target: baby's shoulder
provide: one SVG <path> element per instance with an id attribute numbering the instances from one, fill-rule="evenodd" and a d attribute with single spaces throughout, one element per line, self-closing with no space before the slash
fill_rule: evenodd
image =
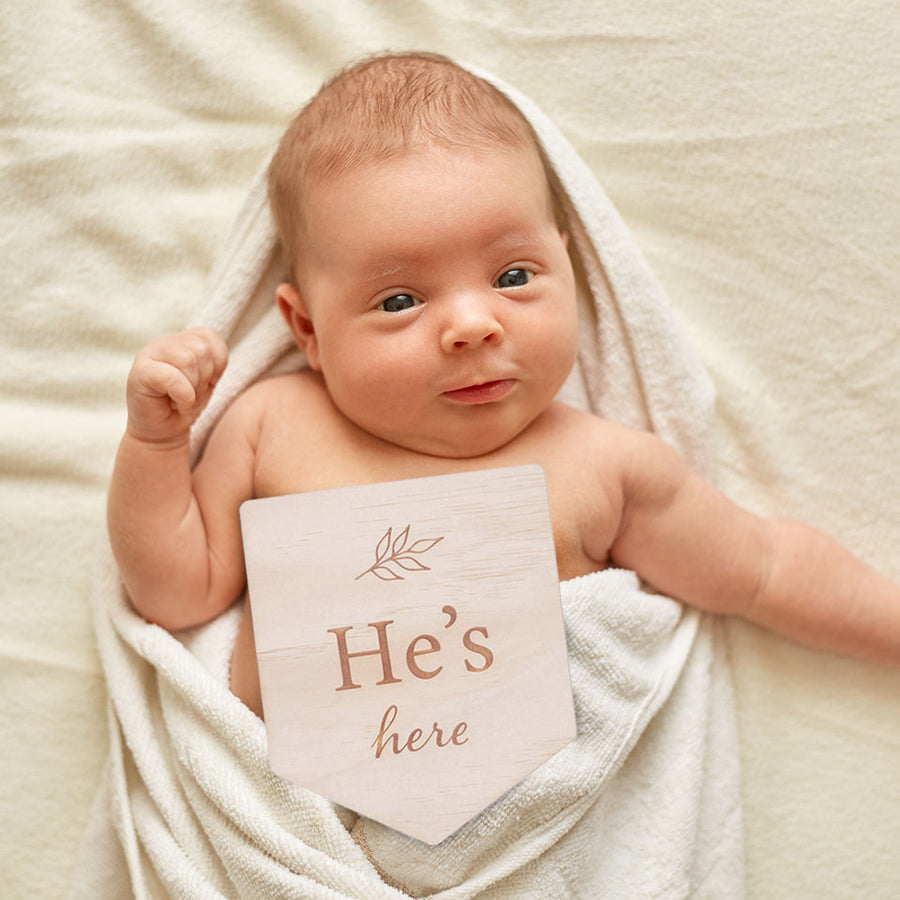
<path id="1" fill-rule="evenodd" d="M 593 450 L 602 449 L 612 452 L 622 449 L 632 449 L 636 446 L 654 442 L 660 439 L 651 433 L 605 419 L 594 413 L 576 408 L 561 402 L 556 402 L 550 407 L 548 421 L 550 428 L 564 440 L 578 442 L 578 446 Z"/>
<path id="2" fill-rule="evenodd" d="M 606 480 L 632 480 L 642 472 L 654 469 L 665 460 L 677 455 L 660 437 L 653 433 L 607 420 L 595 414 L 557 402 L 547 422 L 548 439 L 565 449 L 564 455 L 572 465 L 580 468 L 586 473 L 594 471 Z"/>
<path id="3" fill-rule="evenodd" d="M 327 397 L 327 392 L 320 376 L 308 370 L 304 370 L 263 377 L 242 391 L 233 403 L 233 407 L 251 413 L 281 412 L 284 407 L 300 404 L 307 408 L 310 403 L 320 402 Z"/>
<path id="4" fill-rule="evenodd" d="M 236 434 L 243 433 L 249 436 L 253 442 L 267 423 L 290 416 L 292 412 L 296 415 L 298 407 L 302 406 L 306 417 L 325 388 L 317 385 L 312 373 L 303 371 L 263 377 L 238 393 L 228 404 L 215 430 Z"/>

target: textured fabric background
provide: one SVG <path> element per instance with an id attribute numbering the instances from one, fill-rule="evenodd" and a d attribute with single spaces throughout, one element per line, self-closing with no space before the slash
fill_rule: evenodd
<path id="1" fill-rule="evenodd" d="M 94 649 L 87 595 L 95 538 L 103 527 L 105 487 L 124 418 L 124 380 L 134 352 L 152 336 L 184 326 L 202 304 L 205 279 L 256 170 L 291 114 L 331 71 L 363 53 L 386 48 L 436 49 L 490 70 L 527 93 L 555 120 L 597 174 L 643 249 L 704 358 L 719 392 L 716 426 L 720 485 L 734 497 L 759 512 L 800 517 L 833 534 L 893 577 L 900 578 L 900 319 L 896 286 L 900 263 L 900 9 L 889 0 L 760 2 L 678 0 L 654 4 L 615 0 L 520 0 L 486 4 L 463 0 L 305 0 L 236 0 L 227 4 L 187 0 L 46 0 L 37 5 L 12 4 L 0 14 L 3 182 L 0 227 L 4 293 L 0 339 L 2 574 L 5 626 L 0 637 L 4 780 L 0 793 L 0 868 L 8 897 L 59 897 L 65 888 L 106 747 L 103 681 Z M 900 673 L 806 651 L 736 622 L 728 630 L 738 694 L 746 808 L 748 891 L 750 897 L 895 897 L 900 815 L 900 720 L 896 706 Z"/>

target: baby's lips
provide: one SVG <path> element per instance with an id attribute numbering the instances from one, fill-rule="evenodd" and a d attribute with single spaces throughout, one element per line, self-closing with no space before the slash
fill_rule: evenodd
<path id="1" fill-rule="evenodd" d="M 462 403 L 473 404 L 486 403 L 498 400 L 507 395 L 515 385 L 515 381 L 511 379 L 500 379 L 467 386 L 445 392 L 444 396 L 453 401 Z"/>

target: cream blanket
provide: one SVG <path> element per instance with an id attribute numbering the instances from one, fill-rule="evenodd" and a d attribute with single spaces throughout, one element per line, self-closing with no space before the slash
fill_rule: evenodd
<path id="1" fill-rule="evenodd" d="M 209 269 L 263 159 L 297 104 L 340 64 L 386 47 L 431 49 L 480 63 L 527 91 L 550 114 L 609 192 L 688 330 L 717 388 L 714 422 L 717 482 L 751 510 L 803 519 L 833 535 L 878 568 L 900 580 L 900 319 L 896 308 L 900 215 L 900 6 L 888 0 L 676 3 L 521 0 L 302 0 L 237 0 L 226 5 L 197 0 L 46 0 L 5 4 L 0 19 L 2 280 L 0 312 L 0 573 L 4 616 L 0 644 L 0 745 L 4 776 L 0 799 L 0 863 L 4 896 L 51 900 L 64 896 L 108 747 L 105 689 L 88 598 L 112 460 L 124 425 L 123 385 L 134 354 L 151 337 L 181 328 L 198 314 Z M 725 620 L 740 730 L 748 897 L 896 899 L 900 816 L 900 672 L 812 652 L 740 621 Z"/>
<path id="2" fill-rule="evenodd" d="M 440 846 L 432 848 L 334 808 L 321 798 L 269 773 L 263 724 L 227 691 L 227 662 L 237 610 L 179 640 L 133 614 L 124 598 L 108 547 L 104 546 L 95 573 L 94 601 L 98 641 L 110 692 L 110 756 L 85 847 L 73 896 L 298 897 L 395 897 L 401 891 L 445 897 L 648 896 L 738 896 L 742 872 L 738 767 L 729 676 L 709 622 L 665 598 L 643 592 L 632 572 L 610 571 L 565 583 L 563 595 L 579 729 L 576 740 Z M 580 363 L 565 389 L 566 397 L 610 418 L 658 431 L 700 469 L 706 468 L 712 390 L 642 257 L 602 190 L 559 131 L 524 97 L 501 84 L 532 120 L 572 201 L 569 222 L 581 285 Z M 237 392 L 266 370 L 298 363 L 271 297 L 280 264 L 260 178 L 255 184 L 211 286 L 211 300 L 200 320 L 219 329 L 232 343 L 232 360 L 211 405 L 195 430 L 197 450 L 220 413 Z"/>

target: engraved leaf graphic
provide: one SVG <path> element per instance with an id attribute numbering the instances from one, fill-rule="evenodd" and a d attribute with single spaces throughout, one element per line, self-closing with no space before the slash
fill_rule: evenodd
<path id="1" fill-rule="evenodd" d="M 384 581 L 392 581 L 403 580 L 403 576 L 396 573 L 386 566 L 382 565 L 377 565 L 366 571 L 371 572 Z"/>
<path id="2" fill-rule="evenodd" d="M 405 529 L 397 536 L 393 543 L 392 550 L 392 558 L 395 558 L 404 550 L 409 533 L 410 525 L 407 525 Z"/>
<path id="3" fill-rule="evenodd" d="M 429 571 L 431 568 L 408 554 L 420 555 L 427 552 L 443 539 L 443 537 L 420 539 L 407 548 L 411 526 L 409 524 L 395 536 L 391 526 L 379 540 L 375 550 L 375 563 L 357 576 L 356 581 L 370 573 L 383 581 L 397 581 L 404 580 L 404 575 L 397 571 L 391 565 L 408 572 L 419 571 Z"/>
<path id="4" fill-rule="evenodd" d="M 392 532 L 392 528 L 389 526 L 386 532 L 379 542 L 376 548 L 376 566 L 386 558 L 390 548 Z"/>
<path id="5" fill-rule="evenodd" d="M 407 552 L 419 554 L 427 552 L 444 538 L 439 536 L 438 538 L 428 539 L 421 539 L 414 542 L 412 546 L 408 548 Z"/>
<path id="6" fill-rule="evenodd" d="M 415 571 L 430 570 L 430 568 L 418 560 L 408 556 L 402 556 L 392 560 L 402 568 L 408 571 Z"/>

